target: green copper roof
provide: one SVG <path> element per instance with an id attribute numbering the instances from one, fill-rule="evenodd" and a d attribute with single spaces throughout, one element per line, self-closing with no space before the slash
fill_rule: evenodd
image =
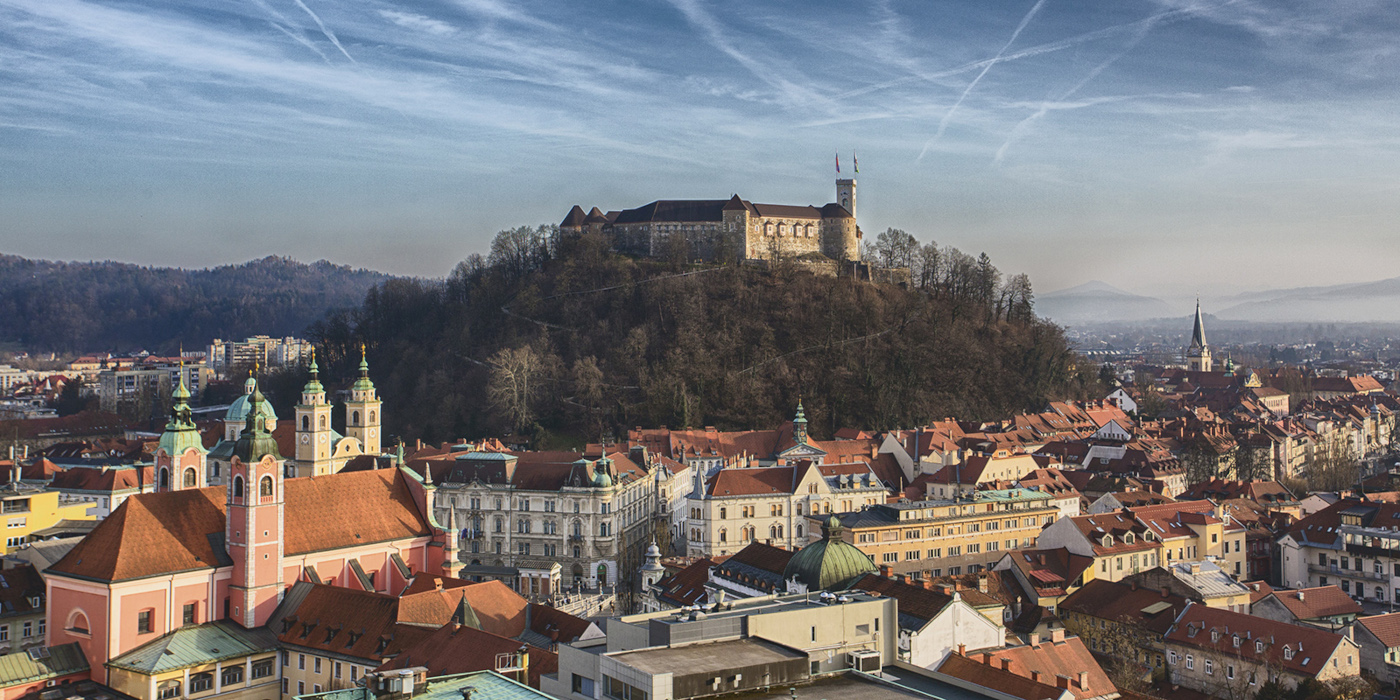
<path id="1" fill-rule="evenodd" d="M 315 359 L 315 354 L 313 349 L 309 368 L 310 372 L 310 378 L 303 389 L 303 394 L 311 394 L 324 393 L 324 387 L 319 381 L 319 377 L 318 366 Z"/>
<path id="2" fill-rule="evenodd" d="M 478 671 L 461 674 L 428 678 L 424 686 L 414 690 L 413 700 L 462 700 L 465 696 L 475 700 L 553 700 L 552 696 L 510 679 L 493 671 Z M 370 689 L 359 685 L 348 688 L 295 696 L 293 700 L 374 700 L 376 696 Z"/>
<path id="3" fill-rule="evenodd" d="M 265 421 L 256 419 L 261 413 L 261 409 L 265 402 L 260 390 L 255 390 L 250 397 L 247 423 L 243 432 L 234 445 L 233 454 L 246 464 L 257 462 L 267 455 L 272 455 L 275 460 L 282 460 L 275 440 L 266 429 Z"/>
<path id="4" fill-rule="evenodd" d="M 206 452 L 201 437 L 193 420 L 188 401 L 190 394 L 182 376 L 178 388 L 171 394 L 174 401 L 171 411 L 171 417 L 160 438 L 158 448 L 165 451 L 169 455 L 179 455 L 192 448 L 202 453 Z"/>
<path id="5" fill-rule="evenodd" d="M 809 591 L 846 589 L 862 575 L 876 571 L 876 567 L 864 553 L 854 546 L 841 539 L 842 526 L 839 519 L 833 516 L 823 525 L 823 539 L 805 546 L 791 558 L 783 574 L 785 580 L 794 578 L 808 586 Z"/>
<path id="6" fill-rule="evenodd" d="M 229 422 L 245 422 L 249 411 L 250 397 L 257 389 L 256 379 L 250 377 L 245 384 L 246 393 L 233 401 L 226 412 L 225 420 Z M 264 419 L 277 420 L 277 416 L 270 403 L 262 402 L 259 408 L 259 412 Z"/>
<path id="7" fill-rule="evenodd" d="M 46 648 L 49 653 L 38 659 L 33 659 L 25 649 L 0 656 L 0 684 L 7 688 L 27 682 L 59 677 L 89 669 L 89 664 L 80 646 L 75 642 Z"/>
<path id="8" fill-rule="evenodd" d="M 266 627 L 247 629 L 227 621 L 217 621 L 179 628 L 108 662 L 108 666 L 150 675 L 277 650 L 277 639 Z"/>

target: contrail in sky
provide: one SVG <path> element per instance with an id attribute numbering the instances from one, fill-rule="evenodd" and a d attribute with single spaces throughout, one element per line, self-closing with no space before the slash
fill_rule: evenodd
<path id="1" fill-rule="evenodd" d="M 294 0 L 294 2 L 312 18 L 329 41 L 348 59 L 353 63 L 357 63 L 345 50 L 334 33 L 324 24 L 317 14 L 310 9 L 302 0 Z"/>

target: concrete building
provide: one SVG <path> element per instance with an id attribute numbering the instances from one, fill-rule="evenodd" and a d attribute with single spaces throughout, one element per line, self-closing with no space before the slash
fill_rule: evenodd
<path id="1" fill-rule="evenodd" d="M 1367 502 L 1349 498 L 1337 501 L 1295 523 L 1279 540 L 1282 582 L 1297 589 L 1336 585 L 1347 595 L 1363 600 L 1387 603 L 1400 600 L 1400 542 L 1400 503 Z M 1302 502 L 1306 511 L 1310 498 Z"/>

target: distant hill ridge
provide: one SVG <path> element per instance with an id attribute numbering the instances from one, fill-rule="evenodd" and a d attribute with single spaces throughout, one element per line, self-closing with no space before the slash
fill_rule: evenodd
<path id="1" fill-rule="evenodd" d="M 254 334 L 297 335 L 332 310 L 360 306 L 370 288 L 393 277 L 383 273 L 334 264 L 323 260 L 308 264 L 273 255 L 244 263 L 192 270 L 114 262 L 67 262 L 30 259 L 0 254 L 0 340 L 20 343 L 27 350 L 64 352 L 146 350 L 168 352 L 180 346 L 200 347 L 214 337 L 242 337 Z"/>
<path id="2" fill-rule="evenodd" d="M 1074 287 L 1040 295 L 1037 300 L 1036 309 L 1039 314 L 1055 322 L 1070 325 L 1089 322 L 1136 320 L 1172 316 L 1170 305 L 1160 299 L 1132 294 L 1101 281 L 1096 280 Z"/>

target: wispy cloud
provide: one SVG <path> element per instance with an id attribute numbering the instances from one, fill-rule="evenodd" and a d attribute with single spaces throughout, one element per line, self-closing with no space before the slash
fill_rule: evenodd
<path id="1" fill-rule="evenodd" d="M 297 6 L 310 16 L 325 37 L 349 60 L 354 63 L 355 59 L 346 51 L 334 32 L 329 29 L 317 14 L 308 7 L 303 0 L 293 0 Z"/>
<path id="2" fill-rule="evenodd" d="M 378 10 L 379 15 L 399 26 L 412 30 L 424 32 L 437 36 L 446 36 L 454 34 L 457 30 L 446 22 L 413 13 L 388 10 Z"/>

